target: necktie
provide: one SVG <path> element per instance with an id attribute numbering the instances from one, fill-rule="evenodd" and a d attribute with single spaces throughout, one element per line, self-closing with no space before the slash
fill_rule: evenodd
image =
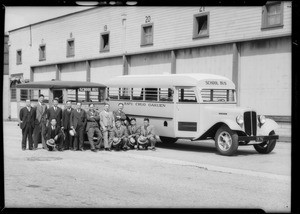
<path id="1" fill-rule="evenodd" d="M 55 112 L 56 111 L 56 107 L 54 107 Z"/>

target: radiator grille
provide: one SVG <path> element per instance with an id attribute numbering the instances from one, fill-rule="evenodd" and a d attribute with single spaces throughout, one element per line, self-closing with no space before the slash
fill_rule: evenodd
<path id="1" fill-rule="evenodd" d="M 256 136 L 257 128 L 257 117 L 256 112 L 253 111 L 249 111 L 244 113 L 244 119 L 245 131 L 247 135 L 252 136 Z"/>

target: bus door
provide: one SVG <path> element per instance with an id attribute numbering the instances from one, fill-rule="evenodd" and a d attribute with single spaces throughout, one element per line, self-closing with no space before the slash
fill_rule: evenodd
<path id="1" fill-rule="evenodd" d="M 197 131 L 199 131 L 199 119 L 200 114 L 199 107 L 199 102 L 197 99 L 196 92 L 196 87 L 176 87 L 176 92 L 175 96 L 177 97 L 175 101 L 176 102 L 174 111 L 176 120 L 175 125 L 175 133 L 176 137 L 188 137 L 186 138 L 198 136 L 197 135 Z"/>

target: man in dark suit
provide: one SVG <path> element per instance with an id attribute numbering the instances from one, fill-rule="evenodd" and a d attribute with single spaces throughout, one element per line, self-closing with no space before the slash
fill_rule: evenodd
<path id="1" fill-rule="evenodd" d="M 91 151 L 96 152 L 97 150 L 95 149 L 99 149 L 100 151 L 100 141 L 102 138 L 102 134 L 99 128 L 99 122 L 100 118 L 99 113 L 94 109 L 94 105 L 95 104 L 91 103 L 89 105 L 89 111 L 87 111 L 87 123 L 86 130 L 89 142 L 91 147 Z M 94 136 L 95 132 L 97 136 L 97 141 L 95 144 L 93 140 Z M 96 144 L 96 148 L 95 146 Z"/>
<path id="2" fill-rule="evenodd" d="M 82 105 L 81 101 L 76 103 L 77 108 L 71 112 L 71 116 L 70 121 L 71 129 L 75 130 L 74 143 L 74 150 L 78 150 L 78 140 L 79 142 L 79 150 L 82 151 L 83 151 L 83 142 L 84 138 L 83 133 L 84 135 L 84 129 L 86 125 L 87 119 L 85 110 L 81 109 Z"/>
<path id="3" fill-rule="evenodd" d="M 32 150 L 33 148 L 33 140 L 32 136 L 34 127 L 35 119 L 35 112 L 34 108 L 31 107 L 31 103 L 30 100 L 26 100 L 26 107 L 23 107 L 20 111 L 19 117 L 20 119 L 20 127 L 22 130 L 22 149 L 23 151 L 26 150 L 26 143 L 28 137 L 29 145 L 29 150 Z"/>
<path id="4" fill-rule="evenodd" d="M 45 103 L 44 102 L 44 95 L 40 94 L 39 97 L 38 103 L 35 107 L 36 118 L 35 121 L 35 126 L 33 131 L 34 141 L 34 150 L 37 149 L 39 143 L 41 138 L 43 148 L 46 149 L 47 149 L 46 143 L 44 137 L 44 132 L 46 127 L 47 119 L 47 107 Z"/>
<path id="5" fill-rule="evenodd" d="M 57 126 L 61 127 L 62 114 L 62 110 L 59 106 L 58 108 L 58 98 L 54 98 L 53 102 L 53 106 L 51 107 L 47 110 L 47 120 L 51 121 L 54 117 L 55 118 L 57 122 Z"/>
<path id="6" fill-rule="evenodd" d="M 46 141 L 46 142 L 51 139 L 53 139 L 55 141 L 56 147 L 54 150 L 63 151 L 63 134 L 60 127 L 57 125 L 56 120 L 54 117 L 50 122 L 50 123 L 46 128 L 46 129 L 44 133 L 44 137 Z M 48 146 L 47 146 L 49 150 L 52 150 L 52 148 Z"/>
<path id="7" fill-rule="evenodd" d="M 62 115 L 62 128 L 64 132 L 65 136 L 64 147 L 65 150 L 69 150 L 67 149 L 73 150 L 74 146 L 73 145 L 73 136 L 70 135 L 69 131 L 71 126 L 70 125 L 70 121 L 71 113 L 74 109 L 71 106 L 71 101 L 67 101 L 66 103 L 66 107 L 63 112 Z"/>

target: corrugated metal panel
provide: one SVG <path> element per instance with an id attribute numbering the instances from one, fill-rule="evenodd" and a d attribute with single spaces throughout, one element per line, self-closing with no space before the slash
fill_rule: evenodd
<path id="1" fill-rule="evenodd" d="M 129 73 L 130 75 L 151 74 L 156 74 L 171 73 L 171 56 L 170 52 L 165 52 L 161 53 L 149 54 L 135 55 L 130 57 L 129 63 L 130 65 L 129 69 Z"/>
<path id="2" fill-rule="evenodd" d="M 85 62 L 82 62 L 78 63 L 71 63 L 63 65 L 62 65 L 60 69 L 61 69 L 60 80 L 69 81 L 71 80 L 76 81 L 85 81 L 86 79 L 86 66 Z"/>
<path id="3" fill-rule="evenodd" d="M 56 78 L 56 70 L 54 66 L 44 66 L 46 67 L 42 67 L 36 68 L 34 70 L 34 81 L 46 81 L 50 80 L 49 81 Z"/>
<path id="4" fill-rule="evenodd" d="M 291 37 L 283 38 L 253 42 L 247 42 L 241 45 L 241 58 L 240 62 L 241 67 L 240 100 L 241 106 L 250 106 L 257 110 L 258 114 L 277 115 L 291 115 Z"/>
<path id="5" fill-rule="evenodd" d="M 106 80 L 111 78 L 115 76 L 119 76 L 122 75 L 123 71 L 123 64 L 122 58 L 111 58 L 113 59 L 100 60 L 96 60 L 91 62 L 91 69 L 90 67 L 91 73 L 91 82 L 102 83 Z"/>

